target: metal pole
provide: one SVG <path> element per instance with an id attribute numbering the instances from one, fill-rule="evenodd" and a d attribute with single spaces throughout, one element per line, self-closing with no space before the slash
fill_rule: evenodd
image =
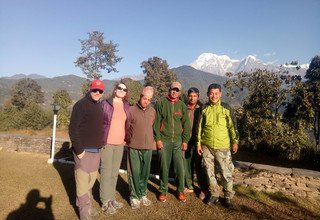
<path id="1" fill-rule="evenodd" d="M 57 115 L 55 111 L 54 113 L 53 128 L 52 142 L 51 149 L 50 159 L 48 159 L 48 163 L 52 164 L 54 161 L 55 145 L 56 128 L 56 121 Z"/>
<path id="2" fill-rule="evenodd" d="M 319 109 L 315 112 L 317 113 L 316 116 L 316 125 L 315 125 L 317 130 L 316 135 L 316 152 L 320 151 L 319 150 L 320 133 L 320 111 Z"/>

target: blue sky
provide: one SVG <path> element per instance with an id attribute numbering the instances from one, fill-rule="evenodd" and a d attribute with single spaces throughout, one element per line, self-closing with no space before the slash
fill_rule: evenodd
<path id="1" fill-rule="evenodd" d="M 255 55 L 260 60 L 277 64 L 298 60 L 300 64 L 309 63 L 312 57 L 320 54 L 320 0 L 240 0 L 236 1 L 194 0 L 85 0 L 0 0 L 0 77 L 23 73 L 28 74 L 36 73 L 50 77 L 69 74 L 84 76 L 80 68 L 74 66 L 74 62 L 79 55 L 81 47 L 79 39 L 87 39 L 87 33 L 95 30 L 103 32 L 107 41 L 111 40 L 119 44 L 119 55 L 124 59 L 116 65 L 119 73 L 103 73 L 103 79 L 118 78 L 124 75 L 136 75 L 142 73 L 140 63 L 151 57 L 156 56 L 168 61 L 170 68 L 189 64 L 201 54 L 207 52 L 222 55 L 227 55 L 233 59 L 241 59 L 249 55 Z"/>

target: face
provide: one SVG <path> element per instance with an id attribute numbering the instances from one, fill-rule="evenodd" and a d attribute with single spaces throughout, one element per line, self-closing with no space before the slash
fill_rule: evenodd
<path id="1" fill-rule="evenodd" d="M 139 102 L 142 108 L 146 108 L 150 105 L 152 98 L 153 97 L 145 96 L 145 95 L 141 97 L 140 98 Z"/>
<path id="2" fill-rule="evenodd" d="M 198 98 L 199 98 L 197 93 L 193 92 L 191 92 L 188 96 L 188 100 L 191 105 L 193 105 L 197 104 L 198 100 Z"/>
<path id="3" fill-rule="evenodd" d="M 170 97 L 174 99 L 179 98 L 179 97 L 181 93 L 181 91 L 177 88 L 172 88 L 174 89 L 170 89 L 169 96 L 170 94 Z"/>
<path id="4" fill-rule="evenodd" d="M 214 104 L 216 104 L 220 99 L 222 95 L 222 92 L 218 89 L 211 89 L 208 95 L 209 99 L 210 102 Z"/>
<path id="5" fill-rule="evenodd" d="M 94 89 L 90 91 L 90 95 L 91 97 L 94 101 L 98 101 L 102 98 L 103 92 L 102 90 L 98 89 Z"/>
<path id="6" fill-rule="evenodd" d="M 116 89 L 115 92 L 115 96 L 119 98 L 124 98 L 126 96 L 127 92 L 127 87 L 123 84 L 119 84 Z"/>

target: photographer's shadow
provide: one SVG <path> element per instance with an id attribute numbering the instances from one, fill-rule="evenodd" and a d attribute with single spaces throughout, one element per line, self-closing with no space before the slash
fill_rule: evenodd
<path id="1" fill-rule="evenodd" d="M 51 204 L 52 206 L 52 194 L 48 197 L 41 197 L 40 195 L 40 191 L 37 189 L 32 189 L 27 195 L 25 204 L 20 204 L 22 205 L 18 208 L 20 209 L 15 210 L 8 215 L 6 219 L 9 220 L 23 219 L 28 220 L 42 219 L 49 220 L 54 220 L 54 216 L 53 214 Z M 39 208 L 38 205 L 42 207 L 44 204 L 44 208 Z"/>
<path id="2" fill-rule="evenodd" d="M 69 203 L 73 208 L 76 214 L 78 215 L 78 209 L 76 205 L 76 187 L 74 173 L 74 168 L 72 151 L 71 151 L 69 142 L 64 142 L 61 147 L 59 151 L 55 154 L 55 160 L 59 160 L 60 162 L 54 161 L 53 165 L 56 170 L 57 170 L 59 174 L 64 187 L 69 199 Z M 62 159 L 64 162 L 61 161 Z"/>

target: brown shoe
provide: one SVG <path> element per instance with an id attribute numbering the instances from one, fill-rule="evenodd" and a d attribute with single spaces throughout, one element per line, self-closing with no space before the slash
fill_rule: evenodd
<path id="1" fill-rule="evenodd" d="M 189 188 L 185 188 L 184 191 L 184 193 L 193 193 L 194 191 L 194 190 Z"/>
<path id="2" fill-rule="evenodd" d="M 186 198 L 183 192 L 178 192 L 178 197 L 179 201 L 184 202 L 186 201 Z"/>
<path id="3" fill-rule="evenodd" d="M 207 193 L 207 192 L 203 190 L 202 189 L 199 195 L 199 199 L 203 201 L 204 201 L 205 197 L 206 199 Z"/>
<path id="4" fill-rule="evenodd" d="M 158 200 L 161 202 L 166 202 L 166 198 L 167 198 L 166 194 L 161 194 L 158 196 Z"/>

